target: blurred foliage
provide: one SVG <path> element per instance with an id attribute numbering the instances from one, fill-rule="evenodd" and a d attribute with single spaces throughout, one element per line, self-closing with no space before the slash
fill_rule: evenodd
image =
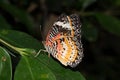
<path id="1" fill-rule="evenodd" d="M 4 48 L 0 47 L 0 79 L 5 80 L 11 80 L 12 78 L 12 69 L 10 56 Z M 8 73 L 9 73 L 9 74 L 8 75 Z"/>
<path id="2" fill-rule="evenodd" d="M 11 80 L 11 76 L 16 80 L 20 80 L 16 78 L 18 78 L 20 74 L 24 76 L 22 72 L 26 71 L 26 75 L 25 76 L 29 75 L 31 79 L 28 80 L 32 80 L 35 79 L 35 80 L 39 79 L 39 74 L 44 78 L 44 80 L 55 80 L 53 79 L 61 80 L 61 78 L 64 78 L 64 80 L 70 79 L 75 80 L 73 79 L 78 80 L 79 79 L 84 80 L 84 76 L 87 80 L 119 80 L 120 68 L 120 48 L 119 50 L 120 44 L 120 0 L 59 0 L 61 1 L 53 0 L 0 0 L 0 41 L 1 45 L 0 50 L 0 58 L 1 60 L 3 55 L 5 55 L 8 59 L 10 61 L 5 63 L 0 60 L 0 66 L 1 65 L 5 66 L 4 68 L 0 67 L 0 73 L 0 77 L 5 75 L 1 75 L 4 71 L 4 69 L 7 63 L 9 65 L 7 70 L 6 71 L 6 72 L 11 70 L 11 64 L 10 57 L 12 60 L 12 75 L 11 74 L 7 75 L 9 79 L 10 80 Z M 48 59 L 47 55 L 42 55 L 38 57 L 40 62 L 35 61 L 36 63 L 32 62 L 34 59 L 30 57 L 26 56 L 20 57 L 21 56 L 15 53 L 19 52 L 26 55 L 30 55 L 26 53 L 30 53 L 33 51 L 37 51 L 40 49 L 44 49 L 44 48 L 41 43 L 42 39 L 47 32 L 43 32 L 48 29 L 50 28 L 47 28 L 52 26 L 45 26 L 53 24 L 52 20 L 54 19 L 49 16 L 55 16 L 56 19 L 61 13 L 71 14 L 75 13 L 79 15 L 80 15 L 80 19 L 82 23 L 82 41 L 84 48 L 84 55 L 85 53 L 82 63 L 74 69 L 69 69 L 60 66 L 58 61 L 56 64 L 56 60 L 50 59 L 50 60 L 53 64 L 46 62 L 49 60 Z M 3 40 L 8 43 L 17 47 L 13 47 L 6 44 L 1 41 Z M 45 60 L 45 64 L 41 61 L 44 56 Z M 32 72 L 35 75 L 30 76 Z M 9 52 L 11 56 L 7 56 Z M 40 42 L 39 43 L 36 39 L 40 40 Z M 15 54 L 16 58 L 12 56 Z M 35 70 L 38 74 L 37 74 L 33 71 Z M 75 72 L 73 71 L 78 71 L 81 73 Z M 26 66 L 22 66 L 23 63 Z M 41 75 L 43 71 L 44 75 Z M 74 79 L 73 76 L 77 76 Z M 39 73 L 39 69 L 41 72 Z M 45 72 L 49 72 L 49 74 L 47 73 Z M 38 76 L 35 78 L 33 77 Z M 25 77 L 22 78 L 25 79 Z M 55 69 L 52 68 L 54 67 Z"/>

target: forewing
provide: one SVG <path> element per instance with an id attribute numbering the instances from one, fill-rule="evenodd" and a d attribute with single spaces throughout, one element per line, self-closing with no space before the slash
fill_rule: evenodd
<path id="1" fill-rule="evenodd" d="M 70 28 L 69 19 L 68 21 L 67 15 L 63 14 L 60 16 L 59 16 L 57 20 L 56 20 L 51 28 L 48 33 L 47 39 L 52 40 L 55 36 L 59 35 L 63 35 L 67 33 L 70 33 L 71 29 Z"/>

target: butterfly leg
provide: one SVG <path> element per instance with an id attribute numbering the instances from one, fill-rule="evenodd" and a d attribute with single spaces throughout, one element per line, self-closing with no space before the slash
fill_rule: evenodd
<path id="1" fill-rule="evenodd" d="M 37 57 L 40 53 L 41 51 L 46 52 L 48 52 L 46 50 L 42 49 L 41 49 L 36 53 L 35 57 Z"/>

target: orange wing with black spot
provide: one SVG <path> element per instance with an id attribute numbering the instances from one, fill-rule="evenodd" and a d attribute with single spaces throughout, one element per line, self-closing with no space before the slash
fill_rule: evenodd
<path id="1" fill-rule="evenodd" d="M 81 61 L 83 56 L 83 50 L 81 40 L 81 25 L 78 15 L 74 14 L 70 15 L 71 16 L 67 16 L 63 14 L 62 14 L 55 23 L 54 23 L 52 28 L 50 29 L 46 38 L 46 40 L 44 44 L 45 47 L 48 52 L 49 53 L 55 58 L 59 60 L 63 65 L 68 66 L 68 65 L 72 67 L 74 67 L 78 65 Z"/>

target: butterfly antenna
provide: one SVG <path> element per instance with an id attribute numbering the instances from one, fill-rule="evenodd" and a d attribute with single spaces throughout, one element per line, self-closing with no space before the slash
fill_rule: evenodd
<path id="1" fill-rule="evenodd" d="M 42 34 L 41 30 L 42 31 L 42 26 L 40 25 L 39 29 L 41 34 Z M 42 35 L 41 35 L 42 36 Z"/>
<path id="2" fill-rule="evenodd" d="M 41 30 L 41 24 L 40 26 L 40 32 Z"/>

